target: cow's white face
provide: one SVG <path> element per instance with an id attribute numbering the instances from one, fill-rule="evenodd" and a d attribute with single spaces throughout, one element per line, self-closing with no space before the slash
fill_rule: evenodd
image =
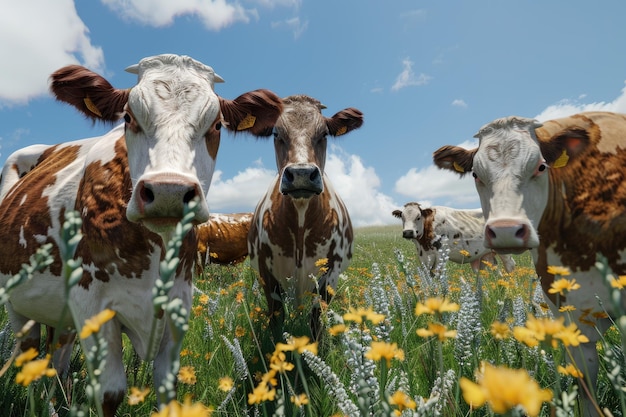
<path id="1" fill-rule="evenodd" d="M 133 186 L 132 195 L 127 208 L 127 218 L 131 221 L 142 223 L 151 230 L 158 233 L 170 230 L 181 219 L 184 205 L 196 197 L 200 203 L 194 221 L 199 224 L 209 219 L 208 207 L 205 198 L 212 178 L 219 141 L 219 130 L 220 102 L 213 88 L 214 83 L 223 81 L 211 68 L 190 58 L 171 55 L 162 55 L 144 59 L 136 66 L 129 68 L 129 72 L 136 72 L 139 77 L 138 84 L 132 88 L 125 111 L 126 131 L 126 142 L 128 153 L 129 168 Z"/>
<path id="2" fill-rule="evenodd" d="M 473 172 L 485 219 L 485 246 L 504 253 L 519 253 L 539 246 L 539 239 L 536 231 L 548 201 L 549 188 L 548 167 L 541 153 L 534 130 L 539 124 L 532 119 L 510 117 L 497 120 L 483 127 L 475 137 L 479 138 L 480 143 L 473 160 Z"/>
<path id="3" fill-rule="evenodd" d="M 424 232 L 424 218 L 422 214 L 420 206 L 415 203 L 406 203 L 401 212 L 402 225 L 403 229 L 402 234 L 405 239 L 420 239 Z"/>

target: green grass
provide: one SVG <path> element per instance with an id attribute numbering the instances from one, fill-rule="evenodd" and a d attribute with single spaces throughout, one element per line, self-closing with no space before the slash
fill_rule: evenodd
<path id="1" fill-rule="evenodd" d="M 443 395 L 431 405 L 443 416 L 476 416 L 491 415 L 487 406 L 472 411 L 462 398 L 458 383 L 460 377 L 472 378 L 482 359 L 500 366 L 526 369 L 539 384 L 556 392 L 572 392 L 573 379 L 556 376 L 555 367 L 563 362 L 564 352 L 559 349 L 531 349 L 513 339 L 496 340 L 488 330 L 496 319 L 514 325 L 531 312 L 540 313 L 541 308 L 533 303 L 535 277 L 530 255 L 514 256 L 518 267 L 511 275 L 502 274 L 498 268 L 476 276 L 468 265 L 448 264 L 446 272 L 433 280 L 421 274 L 414 244 L 402 239 L 400 226 L 358 228 L 355 232 L 354 257 L 326 311 L 340 317 L 351 308 L 386 309 L 386 322 L 378 326 L 369 322 L 353 327 L 348 336 L 325 334 L 319 343 L 317 355 L 348 391 L 348 401 L 368 407 L 366 399 L 372 399 L 369 408 L 380 415 L 393 415 L 388 396 L 400 389 L 414 399 L 430 398 L 439 390 Z M 188 331 L 184 340 L 180 366 L 193 368 L 196 378 L 193 384 L 178 383 L 178 398 L 182 401 L 188 394 L 192 400 L 215 408 L 213 415 L 236 416 L 255 415 L 255 406 L 248 404 L 248 396 L 268 369 L 275 346 L 266 316 L 264 296 L 256 281 L 256 275 L 247 262 L 233 267 L 210 266 L 194 281 L 199 291 L 195 296 Z M 278 376 L 277 399 L 258 404 L 258 415 L 342 416 L 337 393 L 329 394 L 326 375 L 316 375 L 301 355 L 286 351 L 286 360 L 297 365 L 295 369 Z M 48 415 L 47 393 L 53 386 L 56 407 L 60 416 L 69 415 L 67 405 L 87 402 L 84 392 L 86 373 L 82 354 L 77 346 L 71 364 L 76 381 L 70 390 L 60 388 L 48 377 L 33 383 L 28 389 L 14 383 L 17 370 L 13 365 L 0 379 L 0 409 L 5 416 Z M 118 412 L 119 416 L 149 416 L 156 403 L 150 367 L 138 360 L 127 341 L 125 351 L 129 386 L 152 389 L 143 403 L 131 406 L 125 400 Z M 389 366 L 362 359 L 373 338 L 394 343 L 404 352 L 404 360 L 392 359 Z M 414 307 L 428 298 L 442 295 L 461 305 L 462 311 L 438 316 L 415 316 Z M 418 336 L 415 330 L 425 328 L 434 320 L 460 332 L 466 327 L 465 345 L 450 337 L 444 341 Z M 622 399 L 602 370 L 597 398 L 617 416 L 623 415 Z M 308 335 L 308 307 L 288 309 L 284 330 L 294 336 Z M 0 323 L 5 329 L 0 335 L 0 352 L 4 364 L 12 347 L 12 341 L 6 328 L 7 314 L 2 310 Z M 620 333 L 614 328 L 607 333 L 607 346 L 618 355 L 615 363 L 624 364 Z M 310 403 L 299 410 L 288 399 L 294 393 L 306 393 Z M 219 389 L 219 380 L 230 376 L 236 383 L 229 394 Z M 232 347 L 239 344 L 241 357 L 236 359 Z M 540 415 L 550 416 L 550 408 L 545 404 Z M 432 408 L 423 415 L 435 415 Z M 360 386 L 358 380 L 368 377 Z M 93 409 L 86 415 L 97 415 Z M 354 387 L 358 395 L 350 394 Z"/>

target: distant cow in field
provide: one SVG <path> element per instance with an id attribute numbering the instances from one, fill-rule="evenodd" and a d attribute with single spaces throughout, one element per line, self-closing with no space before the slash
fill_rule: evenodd
<path id="1" fill-rule="evenodd" d="M 483 261 L 496 264 L 494 250 L 484 247 L 484 220 L 481 209 L 467 210 L 459 210 L 447 207 L 439 206 L 424 208 L 417 202 L 410 202 L 405 204 L 401 210 L 393 210 L 392 215 L 402 220 L 403 224 L 403 237 L 412 241 L 416 246 L 419 258 L 425 268 L 429 271 L 433 272 L 439 261 L 439 250 L 446 244 L 449 249 L 449 261 L 461 264 L 470 264 L 475 273 L 484 266 Z M 507 272 L 511 272 L 515 266 L 515 260 L 509 255 L 499 255 Z"/>
<path id="2" fill-rule="evenodd" d="M 362 112 L 353 108 L 344 109 L 329 118 L 323 116 L 321 112 L 324 107 L 318 100 L 302 95 L 288 97 L 283 100 L 284 110 L 274 129 L 274 142 L 278 172 L 267 193 L 257 205 L 249 235 L 249 249 L 251 266 L 259 272 L 267 299 L 270 317 L 276 319 L 275 313 L 282 317 L 283 305 L 281 298 L 283 292 L 295 294 L 296 303 L 301 304 L 304 294 L 319 292 L 322 298 L 329 301 L 332 295 L 327 290 L 327 286 L 335 290 L 339 274 L 346 269 L 352 256 L 353 230 L 347 209 L 324 172 L 328 136 L 340 136 L 360 127 L 363 122 Z M 311 321 L 313 336 L 318 337 L 320 308 L 314 306 Z M 319 277 L 318 290 L 311 276 L 320 276 L 320 266 L 315 264 L 322 259 L 327 259 L 326 272 Z"/>
<path id="3" fill-rule="evenodd" d="M 77 65 L 65 66 L 51 75 L 51 89 L 57 99 L 71 104 L 91 119 L 113 122 L 123 118 L 124 122 L 102 136 L 17 152 L 10 167 L 5 167 L 2 180 L 3 197 L 0 207 L 0 284 L 4 285 L 43 243 L 52 243 L 54 263 L 11 292 L 7 307 L 13 330 L 18 331 L 30 319 L 61 331 L 60 341 L 73 341 L 74 323 L 81 323 L 108 307 L 117 313 L 99 332 L 108 342 L 106 364 L 100 376 L 102 408 L 105 416 L 113 416 L 126 391 L 126 379 L 122 353 L 122 332 L 127 334 L 136 352 L 143 358 L 154 357 L 154 386 L 159 388 L 172 364 L 174 342 L 163 314 L 154 315 L 152 292 L 164 254 L 165 243 L 182 217 L 185 206 L 193 200 L 199 201 L 193 222 L 198 225 L 209 219 L 206 197 L 215 165 L 222 125 L 235 131 L 246 130 L 255 135 L 267 132 L 274 124 L 282 109 L 280 98 L 265 89 L 247 93 L 232 101 L 221 98 L 214 91 L 214 84 L 223 81 L 211 68 L 186 56 L 161 55 L 144 59 L 128 70 L 138 75 L 138 83 L 132 89 L 115 89 L 101 76 Z M 82 218 L 82 238 L 74 255 L 82 260 L 82 277 L 65 300 L 60 253 L 60 233 L 65 213 L 77 210 Z M 197 255 L 196 233 L 188 233 L 180 249 L 180 262 L 168 297 L 181 299 L 186 310 L 190 312 L 192 267 Z M 39 347 L 40 328 L 37 324 L 21 342 L 21 348 Z M 66 302 L 71 303 L 76 314 L 74 321 L 69 314 L 62 315 Z M 149 353 L 151 326 L 155 320 L 156 338 Z M 90 336 L 84 341 L 89 349 L 95 341 Z M 28 166 L 23 176 L 19 166 Z M 66 365 L 56 363 L 59 370 Z"/>
<path id="4" fill-rule="evenodd" d="M 196 232 L 198 240 L 198 255 L 199 259 L 198 268 L 198 273 L 208 264 L 212 263 L 222 265 L 234 265 L 244 261 L 248 255 L 248 245 L 247 240 L 253 215 L 253 213 L 249 213 L 215 214 L 211 213 L 207 222 L 201 224 L 196 227 Z"/>
<path id="5" fill-rule="evenodd" d="M 482 127 L 476 135 L 479 140 L 478 148 L 469 150 L 454 146 L 444 146 L 434 153 L 434 164 L 462 175 L 472 171 L 486 218 L 485 231 L 485 245 L 501 253 L 517 253 L 530 250 L 547 297 L 555 297 L 547 292 L 555 277 L 546 271 L 549 265 L 569 267 L 581 289 L 567 293 L 566 302 L 577 309 L 567 313 L 590 341 L 573 350 L 577 367 L 595 384 L 598 368 L 596 342 L 611 323 L 610 318 L 602 318 L 605 310 L 614 317 L 626 307 L 626 297 L 621 296 L 622 305 L 616 310 L 603 274 L 595 267 L 600 255 L 604 257 L 616 275 L 626 275 L 626 115 L 603 112 L 588 112 L 541 123 L 529 118 L 511 117 L 496 120 Z M 600 412 L 586 397 L 585 415 L 596 415 Z M 599 312 L 594 327 L 588 324 L 593 312 Z"/>

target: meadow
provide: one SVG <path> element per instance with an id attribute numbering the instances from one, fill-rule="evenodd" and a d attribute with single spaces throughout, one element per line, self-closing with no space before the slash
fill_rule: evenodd
<path id="1" fill-rule="evenodd" d="M 169 403 L 158 415 L 183 416 L 479 416 L 502 415 L 576 416 L 577 370 L 567 365 L 567 354 L 580 341 L 572 328 L 564 339 L 549 331 L 559 324 L 546 307 L 529 254 L 514 256 L 518 266 L 510 275 L 494 264 L 475 274 L 468 265 L 444 263 L 433 277 L 421 269 L 413 244 L 401 238 L 400 226 L 356 228 L 353 260 L 329 304 L 322 304 L 326 330 L 317 344 L 309 339 L 308 305 L 298 308 L 288 307 L 284 324 L 284 339 L 276 342 L 268 325 L 263 291 L 247 261 L 233 267 L 209 266 L 194 281 L 197 288 L 181 354 L 176 402 Z M 8 327 L 5 310 L 0 313 L 0 364 L 4 364 L 0 378 L 0 416 L 98 416 L 88 394 L 98 374 L 85 365 L 87 355 L 76 344 L 71 361 L 71 384 L 59 384 L 55 375 L 45 375 L 26 384 L 16 382 L 26 365 L 16 366 L 12 352 L 15 339 Z M 601 342 L 601 369 L 598 387 L 594 397 L 599 405 L 614 416 L 625 416 L 624 332 L 625 318 L 607 332 Z M 129 395 L 118 411 L 118 416 L 149 416 L 156 411 L 156 394 L 152 385 L 151 366 L 137 359 L 128 342 L 125 350 Z M 562 279 L 575 279 L 575 275 L 562 271 Z M 310 303 L 320 301 L 311 294 Z M 325 264 L 320 260 L 320 275 Z"/>

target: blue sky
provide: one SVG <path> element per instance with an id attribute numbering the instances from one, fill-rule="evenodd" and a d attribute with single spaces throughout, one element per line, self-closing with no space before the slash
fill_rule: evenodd
<path id="1" fill-rule="evenodd" d="M 216 86 L 217 94 L 231 99 L 246 91 L 268 87 L 279 95 L 308 94 L 325 103 L 327 117 L 346 107 L 358 107 L 364 114 L 364 127 L 330 142 L 326 170 L 347 205 L 356 226 L 397 223 L 390 212 L 409 201 L 463 208 L 480 207 L 471 178 L 459 181 L 454 174 L 436 170 L 432 164 L 432 152 L 444 144 L 473 145 L 473 134 L 484 124 L 498 117 L 517 115 L 545 120 L 595 108 L 626 113 L 626 1 L 608 0 L 598 4 L 587 1 L 491 1 L 247 0 L 103 0 L 95 1 L 50 0 L 0 1 L 0 8 L 0 164 L 15 150 L 36 143 L 55 143 L 100 135 L 112 126 L 91 124 L 70 107 L 54 101 L 47 92 L 48 75 L 61 66 L 78 62 L 103 75 L 117 88 L 131 87 L 137 79 L 123 69 L 144 57 L 167 52 L 188 55 L 214 68 L 227 82 Z M 208 201 L 213 212 L 252 211 L 276 171 L 272 142 L 224 133 Z"/>

